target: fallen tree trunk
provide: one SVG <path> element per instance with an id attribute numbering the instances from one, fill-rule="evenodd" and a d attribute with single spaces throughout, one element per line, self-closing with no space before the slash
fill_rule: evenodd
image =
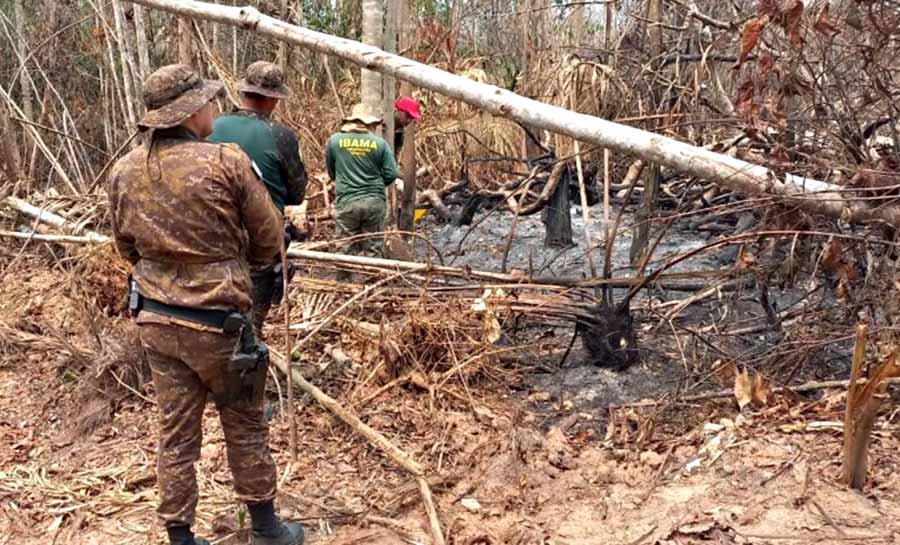
<path id="1" fill-rule="evenodd" d="M 525 275 L 498 273 L 462 268 L 414 262 L 316 251 L 293 248 L 287 251 L 288 257 L 336 265 L 343 265 L 373 272 L 402 271 L 414 273 L 443 275 L 444 276 L 513 284 L 543 284 L 546 288 L 555 287 L 579 287 L 584 281 L 580 279 L 550 278 L 531 278 Z M 629 287 L 637 283 L 638 279 L 624 279 L 620 279 L 600 281 L 603 283 L 618 287 Z"/>
<path id="2" fill-rule="evenodd" d="M 52 234 L 44 234 L 32 232 L 24 232 L 0 230 L 0 237 L 15 238 L 26 240 L 32 240 L 40 242 L 46 242 L 80 244 L 103 244 L 111 241 L 110 238 L 99 235 L 94 237 L 90 237 L 74 235 Z"/>
<path id="3" fill-rule="evenodd" d="M 67 219 L 59 215 L 44 209 L 35 206 L 21 199 L 10 196 L 3 201 L 12 208 L 30 217 L 34 218 L 39 222 L 67 231 L 74 235 L 78 235 L 83 234 L 90 242 L 101 243 L 108 241 L 108 237 L 90 230 L 77 228 L 73 228 Z"/>
<path id="4" fill-rule="evenodd" d="M 718 278 L 728 275 L 728 271 L 694 271 L 686 273 L 661 274 L 650 280 L 646 277 L 631 277 L 586 279 L 558 277 L 532 277 L 522 274 L 508 274 L 491 272 L 459 267 L 455 267 L 371 257 L 324 252 L 293 247 L 287 251 L 288 257 L 337 266 L 341 265 L 375 273 L 396 272 L 406 272 L 475 280 L 500 284 L 500 287 L 539 287 L 543 290 L 555 289 L 559 291 L 567 291 L 572 288 L 589 288 L 599 286 L 626 288 L 642 284 L 668 290 L 677 290 L 695 291 L 706 285 L 698 284 L 697 278 Z M 456 289 L 461 286 L 447 286 L 446 289 Z"/>
<path id="5" fill-rule="evenodd" d="M 776 194 L 805 210 L 857 223 L 881 222 L 900 227 L 900 206 L 870 206 L 840 192 L 840 187 L 820 181 L 789 174 L 781 176 L 770 169 L 656 134 L 532 100 L 503 89 L 449 73 L 355 41 L 309 30 L 262 14 L 254 8 L 218 5 L 192 0 L 130 0 L 135 3 L 184 16 L 236 26 L 321 53 L 337 56 L 369 70 L 376 71 L 459 100 L 497 115 L 509 118 L 526 125 L 562 134 L 623 153 L 638 156 L 649 162 L 661 164 L 696 177 L 716 182 L 733 190 L 754 194 Z"/>

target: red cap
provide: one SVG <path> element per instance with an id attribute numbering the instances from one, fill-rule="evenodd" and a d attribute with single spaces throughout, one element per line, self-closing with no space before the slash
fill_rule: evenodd
<path id="1" fill-rule="evenodd" d="M 418 102 L 414 98 L 402 96 L 398 98 L 395 103 L 395 107 L 397 110 L 407 112 L 415 121 L 421 118 Z"/>

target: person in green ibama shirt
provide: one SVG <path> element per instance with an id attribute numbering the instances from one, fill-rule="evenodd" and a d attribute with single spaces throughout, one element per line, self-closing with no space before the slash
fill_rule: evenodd
<path id="1" fill-rule="evenodd" d="M 365 104 L 358 104 L 353 107 L 349 116 L 345 117 L 339 131 L 331 136 L 326 146 L 326 164 L 328 173 L 335 184 L 335 209 L 334 213 L 337 236 L 341 238 L 356 237 L 344 247 L 344 253 L 374 257 L 383 257 L 383 237 L 377 234 L 383 231 L 386 207 L 385 187 L 398 180 L 399 171 L 393 151 L 381 136 L 374 133 L 383 120 Z M 347 279 L 349 275 L 341 274 L 340 279 Z"/>

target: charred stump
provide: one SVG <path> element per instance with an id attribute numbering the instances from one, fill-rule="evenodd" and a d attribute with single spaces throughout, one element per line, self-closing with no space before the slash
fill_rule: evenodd
<path id="1" fill-rule="evenodd" d="M 628 304 L 614 306 L 602 304 L 596 306 L 589 317 L 579 317 L 576 322 L 576 334 L 581 334 L 583 345 L 588 354 L 590 363 L 596 366 L 616 370 L 622 370 L 637 362 L 639 355 L 633 319 Z"/>
<path id="2" fill-rule="evenodd" d="M 453 224 L 458 227 L 460 226 L 471 225 L 475 215 L 485 200 L 485 197 L 481 194 L 476 192 L 467 199 L 461 211 L 453 220 Z"/>
<path id="3" fill-rule="evenodd" d="M 542 211 L 542 220 L 545 225 L 545 247 L 564 248 L 573 246 L 571 215 L 570 211 L 571 205 L 568 183 L 556 183 L 556 187 L 547 205 Z M 568 168 L 564 168 L 560 176 L 567 176 Z M 551 179 L 546 183 L 553 183 L 557 181 Z"/>

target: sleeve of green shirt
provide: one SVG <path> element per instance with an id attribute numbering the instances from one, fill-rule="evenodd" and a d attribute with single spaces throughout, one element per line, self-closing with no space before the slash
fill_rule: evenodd
<path id="1" fill-rule="evenodd" d="M 333 151 L 335 137 L 333 135 L 328 141 L 326 147 L 326 165 L 329 176 L 333 181 L 335 178 L 335 164 L 334 149 Z"/>
<path id="2" fill-rule="evenodd" d="M 399 176 L 399 169 L 393 152 L 385 142 L 382 142 L 384 146 L 384 150 L 382 156 L 382 166 L 381 173 L 385 186 L 392 184 Z"/>
<path id="3" fill-rule="evenodd" d="M 273 136 L 281 161 L 282 174 L 286 184 L 286 194 L 285 205 L 300 205 L 304 199 L 307 182 L 307 175 L 296 135 L 289 129 L 275 124 L 272 128 Z"/>

